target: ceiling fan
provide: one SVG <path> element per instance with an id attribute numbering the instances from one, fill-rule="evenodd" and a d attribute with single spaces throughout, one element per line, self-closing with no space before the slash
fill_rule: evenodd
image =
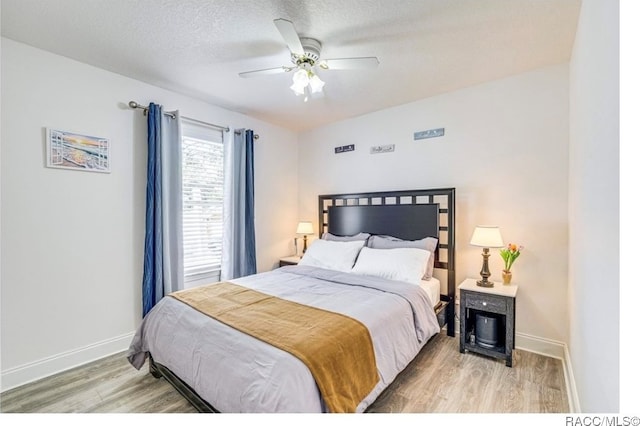
<path id="1" fill-rule="evenodd" d="M 320 93 L 325 83 L 319 78 L 316 72 L 316 67 L 326 70 L 367 69 L 376 68 L 379 62 L 377 57 L 361 57 L 351 58 L 321 59 L 322 43 L 316 39 L 299 36 L 292 22 L 285 19 L 275 19 L 274 22 L 290 51 L 292 65 L 238 73 L 240 77 L 246 78 L 295 71 L 293 75 L 293 84 L 289 87 L 298 95 L 305 95 L 305 102 L 307 101 L 310 93 Z"/>

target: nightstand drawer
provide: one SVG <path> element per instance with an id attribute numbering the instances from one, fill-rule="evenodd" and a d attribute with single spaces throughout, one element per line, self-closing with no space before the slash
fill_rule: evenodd
<path id="1" fill-rule="evenodd" d="M 503 314 L 506 313 L 507 307 L 507 302 L 504 297 L 488 295 L 489 294 L 482 294 L 471 292 L 466 292 L 466 304 L 467 308 L 480 310 Z"/>

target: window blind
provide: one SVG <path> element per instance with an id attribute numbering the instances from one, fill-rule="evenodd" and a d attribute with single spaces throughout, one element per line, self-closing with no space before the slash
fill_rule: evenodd
<path id="1" fill-rule="evenodd" d="M 224 151 L 222 131 L 182 121 L 182 168 L 184 277 L 185 283 L 208 278 L 219 280 L 222 256 L 223 207 Z"/>

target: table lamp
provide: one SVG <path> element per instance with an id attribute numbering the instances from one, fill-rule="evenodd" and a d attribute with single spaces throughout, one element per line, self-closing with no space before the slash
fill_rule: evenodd
<path id="1" fill-rule="evenodd" d="M 303 235 L 303 252 L 302 250 L 303 256 L 306 251 L 307 247 L 307 235 L 313 235 L 314 233 L 312 223 L 307 221 L 300 221 L 297 227 L 296 233 L 299 235 Z"/>
<path id="2" fill-rule="evenodd" d="M 487 280 L 491 274 L 489 270 L 488 259 L 490 255 L 489 252 L 489 248 L 499 248 L 504 246 L 501 234 L 499 228 L 496 226 L 477 226 L 474 231 L 470 242 L 471 246 L 483 247 L 482 257 L 483 255 L 483 263 L 481 273 L 482 279 L 476 282 L 477 285 L 483 287 L 493 287 L 493 282 Z"/>

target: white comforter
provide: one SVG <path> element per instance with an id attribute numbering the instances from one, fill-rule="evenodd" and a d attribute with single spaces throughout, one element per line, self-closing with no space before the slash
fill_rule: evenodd
<path id="1" fill-rule="evenodd" d="M 234 329 L 198 312 L 172 297 L 164 297 L 147 315 L 136 332 L 128 353 L 128 360 L 140 370 L 150 352 L 155 361 L 167 367 L 219 411 L 232 413 L 247 412 L 322 412 L 326 410 L 314 380 L 307 367 L 294 356 Z M 231 282 L 285 299 L 344 314 L 361 321 L 369 330 L 372 338 L 380 380 L 373 390 L 358 406 L 357 411 L 362 413 L 411 361 L 429 339 L 440 330 L 429 296 L 419 286 L 385 279 L 338 272 L 306 266 L 288 266 L 268 272 L 233 280 Z"/>

